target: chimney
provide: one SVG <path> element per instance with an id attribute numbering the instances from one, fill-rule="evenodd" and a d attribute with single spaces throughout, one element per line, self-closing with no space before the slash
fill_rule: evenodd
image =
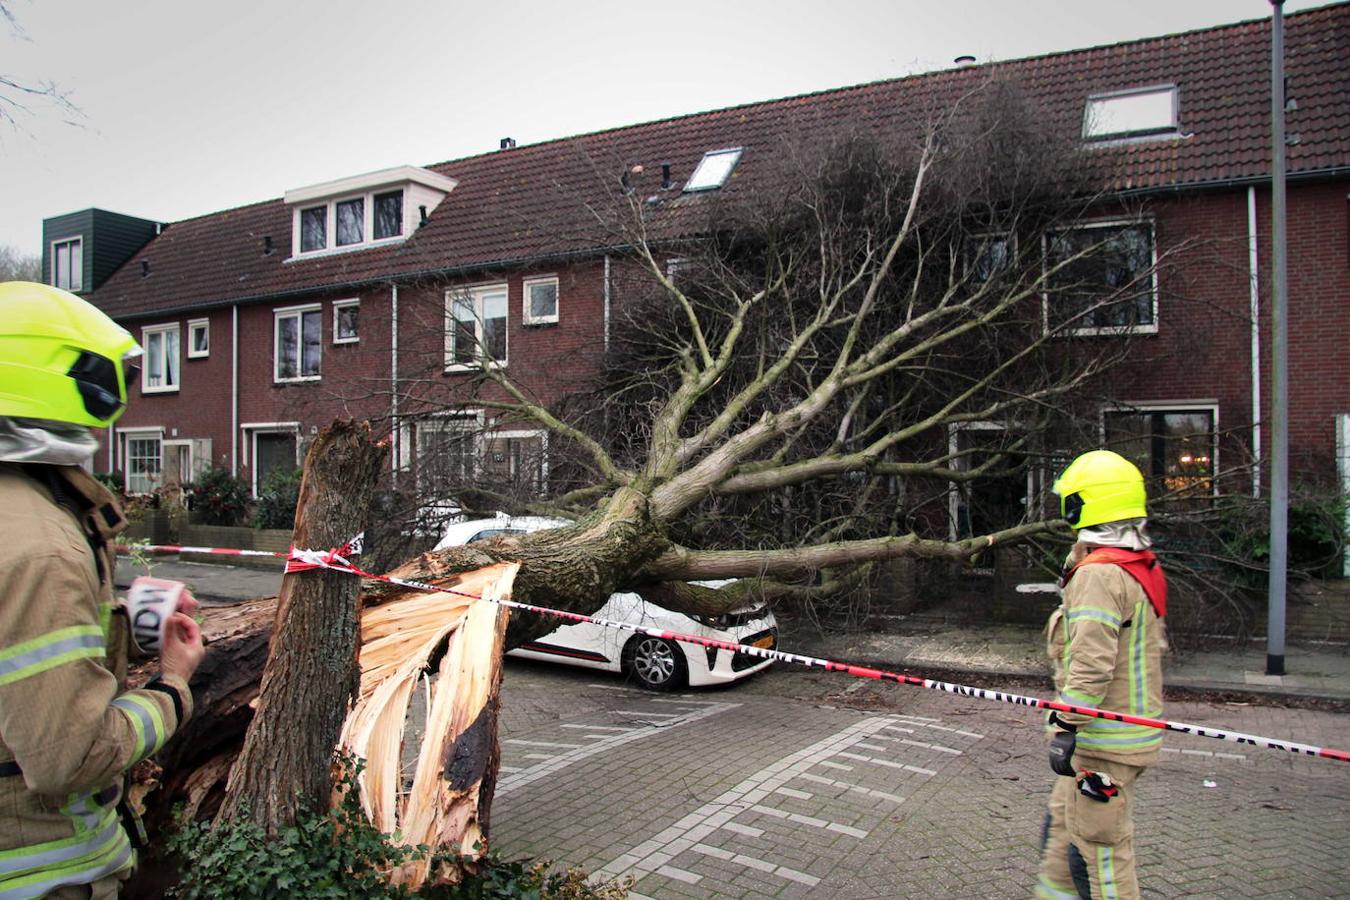
<path id="1" fill-rule="evenodd" d="M 263 236 L 263 256 L 270 256 L 274 251 L 273 241 L 271 235 Z"/>
<path id="2" fill-rule="evenodd" d="M 143 259 L 140 261 L 141 269 L 141 276 L 144 278 L 150 274 L 150 263 L 149 259 Z"/>
<path id="3" fill-rule="evenodd" d="M 965 68 L 974 67 L 977 63 L 975 55 L 963 54 L 954 58 L 953 63 L 960 68 Z"/>
<path id="4" fill-rule="evenodd" d="M 661 190 L 668 190 L 672 187 L 671 176 L 671 165 L 668 161 L 661 163 L 661 175 L 662 173 L 661 186 Z"/>
<path id="5" fill-rule="evenodd" d="M 419 223 L 419 227 L 426 224 L 428 217 L 427 206 L 423 204 L 418 207 L 420 216 Z"/>
<path id="6" fill-rule="evenodd" d="M 500 150 L 506 150 L 516 148 L 516 139 L 509 137 L 505 137 L 500 140 Z"/>

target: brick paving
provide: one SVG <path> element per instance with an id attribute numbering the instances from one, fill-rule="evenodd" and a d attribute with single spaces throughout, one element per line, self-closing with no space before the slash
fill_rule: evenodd
<path id="1" fill-rule="evenodd" d="M 782 667 L 734 688 L 669 697 L 629 689 L 618 679 L 570 669 L 512 663 L 502 693 L 503 785 L 517 784 L 498 797 L 493 808 L 493 846 L 509 855 L 542 856 L 602 874 L 635 876 L 634 897 L 1002 898 L 1029 895 L 1038 859 L 1039 831 L 1050 780 L 1036 711 Z M 1168 735 L 1165 758 L 1139 782 L 1136 838 L 1145 897 L 1335 897 L 1350 894 L 1350 766 L 1183 735 Z M 1346 715 L 1302 709 L 1188 702 L 1169 705 L 1169 717 L 1343 747 L 1350 729 Z M 551 748 L 516 741 L 575 745 Z"/>

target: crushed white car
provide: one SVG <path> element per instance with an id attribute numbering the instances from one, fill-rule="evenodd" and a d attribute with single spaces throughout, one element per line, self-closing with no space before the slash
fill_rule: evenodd
<path id="1" fill-rule="evenodd" d="M 663 690 L 724 684 L 752 675 L 770 665 L 772 661 L 748 654 L 656 637 L 589 623 L 563 624 L 555 630 L 512 651 L 508 655 L 622 673 L 646 689 Z M 635 592 L 614 593 L 593 617 L 651 628 L 770 649 L 776 648 L 778 631 L 773 612 L 763 605 L 748 606 L 721 615 L 690 617 L 647 601 Z M 450 524 L 435 550 L 501 535 L 520 534 L 573 524 L 567 520 L 533 516 L 499 517 Z M 714 589 L 731 582 L 726 581 L 694 582 Z"/>

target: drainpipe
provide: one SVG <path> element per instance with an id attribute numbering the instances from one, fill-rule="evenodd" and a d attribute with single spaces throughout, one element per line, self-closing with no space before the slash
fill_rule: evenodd
<path id="1" fill-rule="evenodd" d="M 603 281 L 603 342 L 604 352 L 607 356 L 609 350 L 610 336 L 611 290 L 611 257 L 607 253 L 604 258 Z"/>
<path id="2" fill-rule="evenodd" d="M 1252 497 L 1259 497 L 1261 493 L 1261 393 L 1259 305 L 1259 269 L 1257 227 L 1257 210 L 1255 186 L 1249 186 L 1247 190 L 1247 216 L 1249 273 L 1250 320 L 1252 449 L 1253 459 L 1252 482 Z"/>
<path id="3" fill-rule="evenodd" d="M 1284 45 L 1283 0 L 1272 0 L 1271 120 L 1272 124 L 1272 228 L 1273 282 L 1271 290 L 1273 334 L 1272 349 L 1272 411 L 1270 553 L 1267 656 L 1266 675 L 1284 675 L 1288 543 L 1288 356 L 1285 150 Z"/>
<path id="4" fill-rule="evenodd" d="M 391 439 L 391 484 L 397 489 L 400 453 L 400 427 L 398 416 L 398 316 L 399 295 L 398 286 L 395 282 L 391 287 Z"/>
<path id="5" fill-rule="evenodd" d="M 238 304 L 231 306 L 232 314 L 231 366 L 231 473 L 232 477 L 238 477 L 239 411 L 238 376 L 239 364 L 239 348 L 238 331 L 239 315 Z"/>

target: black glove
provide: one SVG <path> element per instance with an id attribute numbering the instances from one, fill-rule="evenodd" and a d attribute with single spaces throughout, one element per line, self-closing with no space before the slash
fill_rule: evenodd
<path id="1" fill-rule="evenodd" d="M 1072 731 L 1058 731 L 1051 740 L 1049 751 L 1049 760 L 1051 769 L 1058 775 L 1065 776 L 1072 776 L 1076 774 L 1072 760 L 1076 743 L 1076 734 Z"/>

